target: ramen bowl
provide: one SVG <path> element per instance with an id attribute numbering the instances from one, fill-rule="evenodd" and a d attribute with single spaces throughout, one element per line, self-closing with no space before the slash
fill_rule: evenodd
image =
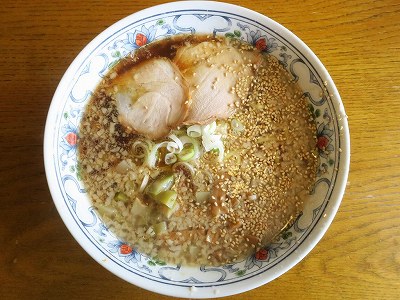
<path id="1" fill-rule="evenodd" d="M 44 156 L 47 180 L 55 204 L 65 224 L 73 236 L 86 252 L 101 265 L 119 277 L 142 288 L 166 295 L 191 298 L 205 298 L 220 297 L 244 292 L 267 283 L 286 272 L 306 256 L 319 241 L 330 225 L 338 209 L 345 189 L 349 167 L 349 134 L 345 111 L 338 92 L 330 76 L 320 61 L 306 45 L 290 31 L 269 18 L 258 13 L 235 5 L 203 1 L 186 1 L 155 6 L 133 14 L 121 20 L 104 31 L 85 47 L 72 63 L 61 80 L 53 98 L 47 118 L 44 141 Z M 275 56 L 299 84 L 308 102 L 316 123 L 319 164 L 313 189 L 303 211 L 290 228 L 286 229 L 275 241 L 245 259 L 224 266 L 197 266 L 171 265 L 143 254 L 114 235 L 101 220 L 92 205 L 81 180 L 77 151 L 79 140 L 79 124 L 86 105 L 96 87 L 109 70 L 123 58 L 150 42 L 180 34 L 192 34 L 197 33 L 222 36 L 247 42 L 264 52 Z"/>

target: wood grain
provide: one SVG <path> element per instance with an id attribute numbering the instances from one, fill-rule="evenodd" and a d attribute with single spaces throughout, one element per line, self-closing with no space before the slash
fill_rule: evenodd
<path id="1" fill-rule="evenodd" d="M 229 297 L 231 299 L 398 299 L 400 293 L 400 83 L 398 71 L 400 67 L 400 2 L 396 0 L 374 1 L 315 0 L 301 1 L 252 1 L 245 0 L 231 2 L 250 8 L 268 16 L 287 27 L 308 44 L 326 66 L 338 87 L 348 114 L 351 133 L 351 169 L 345 197 L 333 224 L 316 248 L 300 263 L 284 275 L 268 284 L 245 294 Z M 42 144 L 45 119 L 52 96 L 63 74 L 73 59 L 86 44 L 109 25 L 130 14 L 144 8 L 165 1 L 101 1 L 97 0 L 75 1 L 16 1 L 4 0 L 0 6 L 0 200 L 0 299 L 168 299 L 129 284 L 111 274 L 91 259 L 75 241 L 64 226 L 56 210 L 47 187 L 43 165 Z"/>

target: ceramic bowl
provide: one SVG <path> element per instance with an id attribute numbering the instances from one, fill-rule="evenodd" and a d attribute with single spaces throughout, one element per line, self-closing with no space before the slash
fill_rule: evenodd
<path id="1" fill-rule="evenodd" d="M 116 23 L 100 34 L 82 50 L 65 73 L 56 91 L 48 113 L 44 142 L 44 157 L 48 184 L 57 209 L 68 229 L 81 246 L 100 264 L 121 278 L 140 287 L 165 295 L 193 298 L 208 298 L 225 296 L 240 293 L 260 286 L 283 274 L 306 256 L 322 237 L 331 223 L 340 204 L 346 185 L 349 166 L 349 134 L 346 116 L 339 94 L 330 76 L 320 61 L 302 41 L 287 29 L 265 16 L 258 13 L 238 6 L 216 2 L 186 1 L 155 6 L 133 14 Z M 264 52 L 274 55 L 301 86 L 316 120 L 320 163 L 313 192 L 303 212 L 293 225 L 274 242 L 250 257 L 232 264 L 215 267 L 204 266 L 188 267 L 177 265 L 169 265 L 140 253 L 134 248 L 127 245 L 107 229 L 91 205 L 80 177 L 77 156 L 77 145 L 79 141 L 79 123 L 86 104 L 96 86 L 107 72 L 122 58 L 141 46 L 153 41 L 182 33 L 204 33 L 238 39 L 251 43 Z"/>

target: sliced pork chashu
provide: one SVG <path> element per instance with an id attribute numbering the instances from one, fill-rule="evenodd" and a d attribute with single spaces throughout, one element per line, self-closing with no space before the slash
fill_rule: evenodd
<path id="1" fill-rule="evenodd" d="M 137 64 L 123 74 L 116 77 L 109 85 L 109 92 L 115 97 L 117 109 L 119 114 L 118 118 L 120 123 L 135 132 L 151 139 L 158 139 L 167 136 L 171 129 L 182 123 L 187 114 L 188 108 L 189 89 L 179 70 L 169 59 L 163 58 L 153 58 Z"/>
<path id="2" fill-rule="evenodd" d="M 225 42 L 213 41 L 207 41 L 192 45 L 186 45 L 179 48 L 173 60 L 179 68 L 189 85 L 191 100 L 189 111 L 184 121 L 185 124 L 205 124 L 217 119 L 225 119 L 232 115 L 236 106 L 240 105 L 240 100 L 237 93 L 247 93 L 250 85 L 252 75 L 254 75 L 254 65 L 259 65 L 262 60 L 262 56 L 258 51 L 238 49 Z M 240 79 L 239 90 L 234 89 Z"/>

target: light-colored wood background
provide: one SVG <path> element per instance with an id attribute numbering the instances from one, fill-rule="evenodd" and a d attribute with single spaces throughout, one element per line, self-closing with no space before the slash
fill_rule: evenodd
<path id="1" fill-rule="evenodd" d="M 328 69 L 340 92 L 348 115 L 351 133 L 351 168 L 347 190 L 339 211 L 326 235 L 311 253 L 300 263 L 281 277 L 266 285 L 241 295 L 233 296 L 228 299 L 400 299 L 400 293 L 400 57 L 400 0 L 370 1 L 316 0 L 258 1 L 241 0 L 232 2 L 260 12 L 274 19 L 294 32 L 314 51 Z M 112 23 L 136 11 L 164 1 L 118 1 L 82 0 L 77 1 L 3 0 L 0 5 L 0 238 L 0 299 L 168 299 L 124 282 L 104 269 L 88 256 L 72 237 L 63 224 L 56 210 L 47 187 L 43 164 L 42 141 L 46 114 L 53 94 L 61 77 L 73 59 L 88 42 Z"/>

